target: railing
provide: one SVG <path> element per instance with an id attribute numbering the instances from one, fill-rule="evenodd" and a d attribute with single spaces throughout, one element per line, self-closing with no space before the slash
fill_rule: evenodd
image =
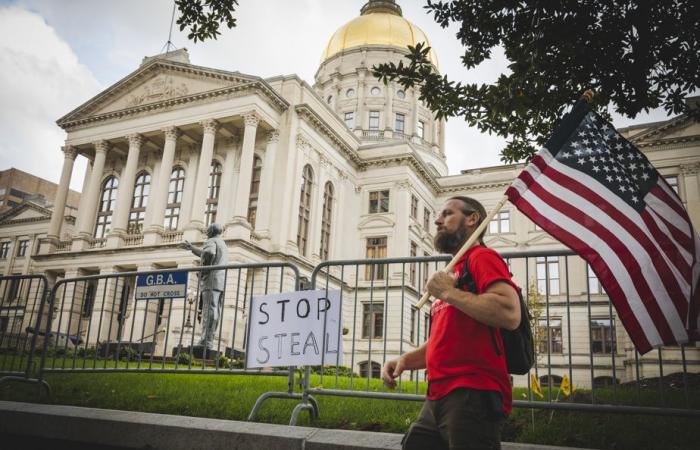
<path id="1" fill-rule="evenodd" d="M 363 139 L 372 140 L 384 140 L 385 136 L 384 131 L 380 130 L 362 130 L 362 137 Z"/>
<path id="2" fill-rule="evenodd" d="M 175 230 L 173 231 L 164 231 L 162 234 L 162 243 L 174 243 L 182 241 L 183 233 L 183 231 L 179 231 Z"/>
<path id="3" fill-rule="evenodd" d="M 12 381 L 23 381 L 39 383 L 39 379 L 32 378 L 34 357 L 38 338 L 43 338 L 41 325 L 45 318 L 45 306 L 48 290 L 48 283 L 46 277 L 39 275 L 15 275 L 0 277 L 0 375 L 4 375 L 0 380 L 0 384 Z"/>
<path id="4" fill-rule="evenodd" d="M 588 271 L 585 262 L 571 252 L 503 253 L 525 298 L 530 299 L 538 361 L 529 374 L 513 376 L 513 385 L 519 392 L 513 402 L 515 407 L 688 416 L 700 416 L 700 407 L 695 396 L 690 395 L 691 374 L 700 372 L 700 348 L 690 345 L 663 348 L 641 355 L 634 349 L 605 294 L 590 291 L 597 281 Z M 424 370 L 406 372 L 399 377 L 397 391 L 387 390 L 378 379 L 381 368 L 387 361 L 418 347 L 427 340 L 429 333 L 429 306 L 417 311 L 415 306 L 423 289 L 425 270 L 431 273 L 447 259 L 438 257 L 331 261 L 320 264 L 313 272 L 311 283 L 313 289 L 340 289 L 343 305 L 344 325 L 347 331 L 344 342 L 345 355 L 342 361 L 330 361 L 332 377 L 321 373 L 315 381 L 324 388 L 313 388 L 309 371 L 305 373 L 304 391 L 307 396 L 330 395 L 419 401 L 424 399 L 426 374 Z M 576 397 L 558 398 L 559 386 L 565 376 L 573 386 L 591 393 Z M 543 400 L 534 399 L 529 375 L 535 375 L 546 394 Z M 349 381 L 339 382 L 340 372 L 349 372 Z"/>
<path id="5" fill-rule="evenodd" d="M 124 236 L 124 245 L 127 246 L 136 246 L 142 244 L 144 239 L 143 234 L 131 234 Z"/>
<path id="6" fill-rule="evenodd" d="M 249 417 L 254 420 L 262 402 L 271 397 L 300 399 L 290 421 L 295 424 L 299 411 L 307 408 L 315 418 L 319 410 L 313 396 L 330 395 L 418 401 L 424 399 L 426 374 L 424 370 L 409 371 L 399 376 L 397 391 L 387 390 L 377 378 L 385 362 L 422 345 L 430 334 L 430 307 L 415 309 L 428 275 L 446 264 L 448 256 L 322 262 L 315 268 L 310 279 L 312 288 L 340 290 L 342 306 L 344 358 L 326 362 L 332 375 L 311 375 L 311 368 L 306 368 L 301 395 L 293 392 L 293 372 L 270 372 L 243 369 L 247 306 L 252 295 L 298 290 L 299 270 L 284 263 L 222 266 L 214 269 L 225 270 L 225 289 L 221 295 L 220 319 L 212 349 L 196 348 L 201 335 L 199 291 L 196 274 L 212 267 L 174 270 L 186 273 L 189 287 L 187 297 L 137 300 L 133 292 L 137 276 L 156 275 L 173 271 L 131 272 L 59 280 L 43 302 L 39 288 L 9 287 L 1 282 L 22 277 L 0 278 L 2 289 L 38 295 L 34 300 L 25 302 L 21 314 L 13 309 L 20 303 L 0 303 L 0 316 L 35 317 L 26 309 L 39 307 L 33 329 L 45 336 L 38 382 L 45 373 L 93 372 L 137 372 L 287 375 L 289 380 L 287 392 L 268 392 L 259 398 Z M 537 347 L 537 363 L 528 375 L 513 376 L 515 407 L 700 417 L 697 395 L 690 396 L 690 385 L 700 371 L 700 348 L 695 346 L 665 347 L 640 356 L 631 344 L 606 295 L 600 291 L 585 262 L 570 252 L 503 253 L 515 280 L 529 301 Z M 29 336 L 5 331 L 18 355 L 0 355 L 16 374 L 28 379 L 29 369 L 22 371 L 7 358 L 21 357 L 36 344 L 25 345 Z M 585 394 L 558 399 L 558 385 L 564 377 Z M 542 401 L 533 398 L 531 375 L 541 382 L 546 395 Z M 44 329 L 40 325 L 41 311 L 49 312 Z M 343 371 L 348 373 L 348 380 L 339 380 Z"/>
<path id="7" fill-rule="evenodd" d="M 72 250 L 71 249 L 72 243 L 71 239 L 66 241 L 59 241 L 56 248 L 56 252 L 64 252 Z"/>
<path id="8" fill-rule="evenodd" d="M 89 241 L 89 248 L 93 249 L 94 248 L 102 248 L 106 246 L 107 238 L 94 238 Z"/>

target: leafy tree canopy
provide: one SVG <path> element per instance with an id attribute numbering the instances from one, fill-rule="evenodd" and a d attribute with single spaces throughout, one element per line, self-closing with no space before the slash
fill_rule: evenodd
<path id="1" fill-rule="evenodd" d="M 221 23 L 225 23 L 228 28 L 232 28 L 236 26 L 236 19 L 232 16 L 238 4 L 238 0 L 175 0 L 175 3 L 180 13 L 177 23 L 181 31 L 189 27 L 188 39 L 192 40 L 195 42 L 210 39 L 216 39 L 220 34 L 219 27 Z"/>
<path id="2" fill-rule="evenodd" d="M 508 137 L 508 142 L 501 155 L 504 162 L 513 162 L 531 158 L 537 147 L 542 145 L 569 105 L 587 88 L 596 91 L 594 107 L 605 116 L 609 116 L 609 108 L 633 118 L 640 112 L 662 106 L 670 114 L 691 113 L 698 117 L 698 110 L 690 111 L 683 99 L 700 87 L 700 48 L 698 44 L 700 29 L 700 4 L 695 0 L 621 1 L 599 0 L 577 1 L 483 1 L 457 0 L 445 2 L 428 0 L 425 7 L 443 28 L 453 23 L 459 26 L 457 37 L 465 49 L 461 62 L 469 70 L 490 58 L 494 47 L 502 46 L 509 62 L 508 72 L 500 75 L 495 83 L 456 83 L 437 73 L 427 58 L 428 48 L 420 44 L 411 48 L 407 63 L 388 63 L 373 67 L 374 75 L 385 82 L 395 80 L 405 87 L 422 86 L 421 99 L 440 117 L 461 117 L 482 131 Z"/>

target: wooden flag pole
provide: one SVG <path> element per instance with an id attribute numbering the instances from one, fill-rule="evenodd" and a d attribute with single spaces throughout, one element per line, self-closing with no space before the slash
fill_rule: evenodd
<path id="1" fill-rule="evenodd" d="M 454 268 L 457 263 L 462 257 L 472 246 L 478 239 L 481 234 L 489 224 L 492 219 L 503 207 L 508 200 L 508 197 L 504 195 L 502 199 L 499 202 L 487 215 L 457 253 L 453 257 L 444 270 L 452 274 L 454 272 Z M 430 298 L 430 294 L 426 291 L 416 306 L 416 308 L 421 309 Z"/>

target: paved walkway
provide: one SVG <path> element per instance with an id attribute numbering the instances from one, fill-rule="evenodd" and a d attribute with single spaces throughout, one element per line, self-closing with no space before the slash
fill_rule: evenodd
<path id="1" fill-rule="evenodd" d="M 92 450 L 146 449 L 181 450 L 204 449 L 208 450 L 259 449 L 332 450 L 400 449 L 401 434 L 311 428 L 148 413 L 89 408 L 0 401 L 0 441 L 4 450 L 22 449 L 26 450 L 50 448 L 55 449 Z M 527 444 L 503 443 L 503 450 L 567 450 L 563 447 Z"/>

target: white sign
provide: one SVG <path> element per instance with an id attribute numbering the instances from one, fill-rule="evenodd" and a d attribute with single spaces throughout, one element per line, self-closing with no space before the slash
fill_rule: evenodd
<path id="1" fill-rule="evenodd" d="M 333 365 L 343 361 L 341 327 L 341 310 L 340 291 L 316 290 L 258 296 L 254 296 L 251 301 L 246 356 L 246 368 L 306 365 Z"/>
<path id="2" fill-rule="evenodd" d="M 138 275 L 136 284 L 135 297 L 137 300 L 144 299 L 176 298 L 186 297 L 187 289 L 187 272 L 183 271 L 177 272 L 161 272 L 143 275 Z"/>

